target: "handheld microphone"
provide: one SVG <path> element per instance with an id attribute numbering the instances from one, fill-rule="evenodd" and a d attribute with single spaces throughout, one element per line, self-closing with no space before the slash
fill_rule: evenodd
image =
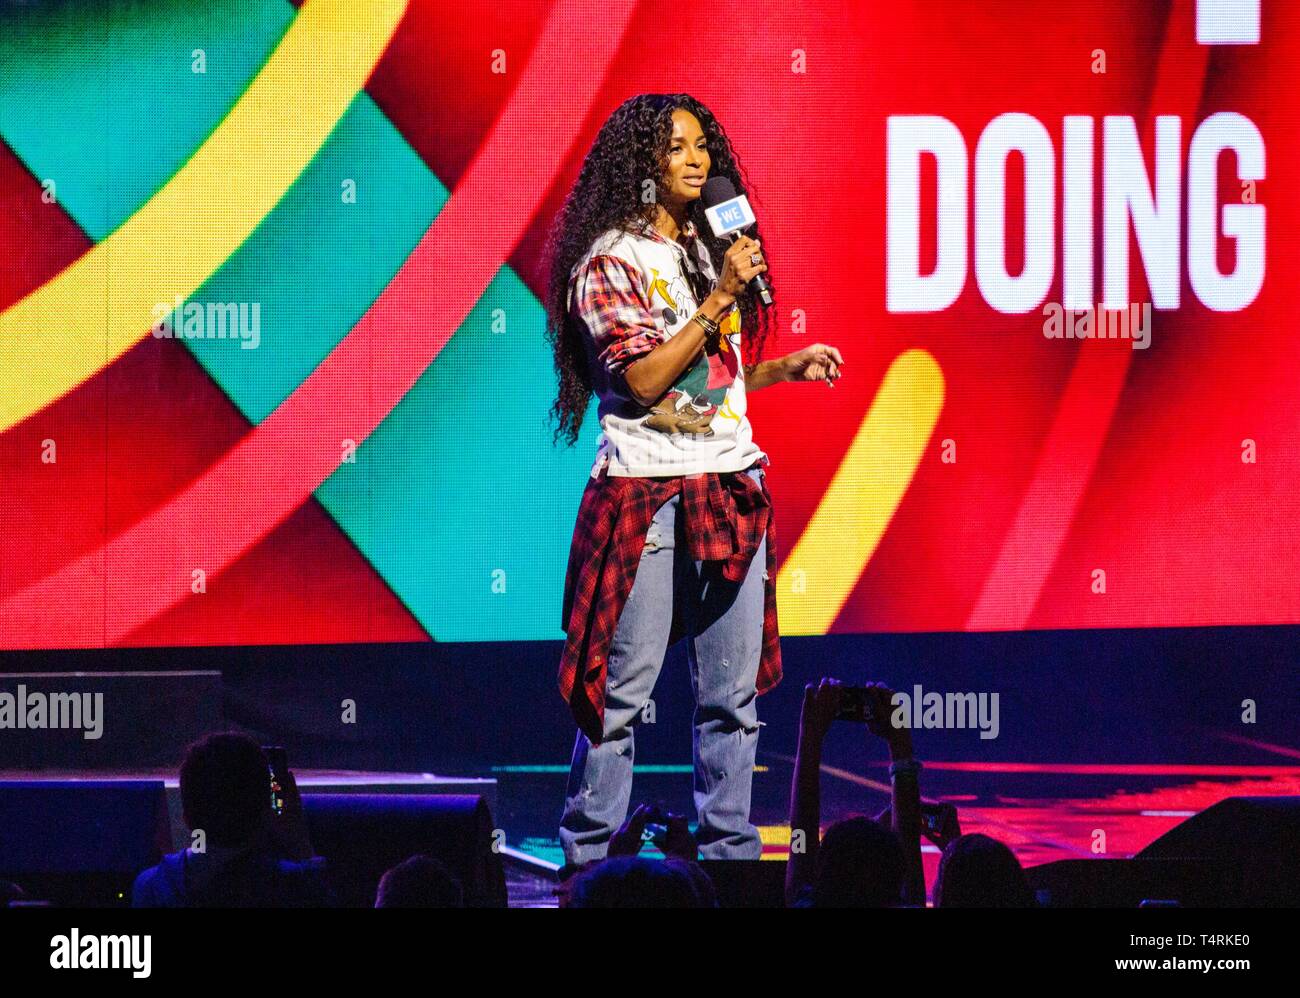
<path id="1" fill-rule="evenodd" d="M 706 217 L 715 236 L 719 238 L 728 238 L 734 243 L 742 230 L 754 224 L 756 219 L 746 197 L 742 195 L 737 195 L 732 181 L 726 177 L 712 177 L 705 182 L 702 193 Z M 770 307 L 773 303 L 772 288 L 763 272 L 750 279 L 749 284 L 765 307 Z"/>

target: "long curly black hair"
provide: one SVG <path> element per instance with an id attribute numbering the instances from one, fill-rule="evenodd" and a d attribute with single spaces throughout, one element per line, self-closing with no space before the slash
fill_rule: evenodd
<path id="1" fill-rule="evenodd" d="M 654 223 L 657 205 L 665 190 L 673 111 L 684 108 L 697 118 L 706 139 L 711 160 L 709 177 L 726 177 L 753 202 L 758 201 L 724 130 L 709 109 L 689 94 L 640 94 L 625 101 L 606 119 L 586 157 L 578 177 L 549 231 L 545 251 L 548 266 L 547 337 L 553 348 L 559 388 L 551 413 L 556 425 L 554 441 L 563 436 L 570 447 L 576 441 L 593 391 L 582 325 L 567 308 L 568 281 L 573 267 L 584 257 L 597 238 L 610 228 L 631 231 L 637 222 Z M 771 320 L 748 288 L 736 299 L 742 321 L 742 354 L 748 367 L 759 362 Z M 723 256 L 730 241 L 715 237 L 705 219 L 702 198 L 692 201 L 687 212 L 720 275 Z M 646 179 L 657 182 L 656 199 L 647 203 L 642 197 Z M 746 234 L 762 240 L 756 225 Z M 771 275 L 771 262 L 764 246 L 764 257 Z"/>

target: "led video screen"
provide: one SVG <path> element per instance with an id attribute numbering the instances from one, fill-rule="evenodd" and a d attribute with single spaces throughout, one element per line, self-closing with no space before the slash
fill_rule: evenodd
<path id="1" fill-rule="evenodd" d="M 153 2 L 6 4 L 0 34 L 0 465 L 0 646 L 6 649 L 560 639 L 565 560 L 599 430 L 594 405 L 573 448 L 553 442 L 554 363 L 545 332 L 545 236 L 605 117 L 633 93 L 690 92 L 717 115 L 745 169 L 775 292 L 768 357 L 824 341 L 843 352 L 837 384 L 778 384 L 749 400 L 755 439 L 772 461 L 781 634 L 1300 623 L 1300 339 L 1294 332 L 1297 135 L 1293 69 L 1300 55 L 1300 7 L 1254 2 L 908 2 L 765 8 L 727 1 L 680 10 L 681 30 L 664 31 L 653 5 L 497 3 L 348 3 Z M 727 25 L 725 47 L 701 43 Z"/>

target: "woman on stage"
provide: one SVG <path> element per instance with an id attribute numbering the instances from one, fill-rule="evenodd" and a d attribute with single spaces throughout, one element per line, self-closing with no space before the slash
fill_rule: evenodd
<path id="1" fill-rule="evenodd" d="M 556 437 L 575 442 L 593 392 L 598 397 L 601 434 L 575 526 L 565 586 L 563 626 L 568 634 L 558 681 L 579 727 L 559 835 L 567 862 L 578 865 L 605 856 L 611 836 L 625 820 L 631 792 L 635 724 L 653 718 L 651 697 L 668 645 L 685 635 L 695 697 L 694 786 L 700 853 L 705 858 L 758 858 L 762 846 L 748 813 L 759 726 L 755 698 L 778 683 L 782 669 L 776 617 L 774 528 L 765 469 L 769 458 L 755 443 L 746 412 L 746 394 L 782 381 L 824 381 L 833 387 L 843 362 L 838 349 L 818 343 L 775 360 L 760 360 L 769 323 L 748 282 L 768 269 L 757 228 L 733 242 L 712 236 L 700 200 L 706 178 L 726 176 L 741 195 L 748 189 L 727 136 L 709 109 L 686 94 L 646 94 L 627 99 L 604 123 L 549 236 L 548 329 L 559 379 Z"/>

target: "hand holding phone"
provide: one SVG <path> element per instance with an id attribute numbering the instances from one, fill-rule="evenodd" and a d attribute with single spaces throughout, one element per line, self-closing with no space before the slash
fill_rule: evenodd
<path id="1" fill-rule="evenodd" d="M 862 724 L 868 723 L 870 715 L 869 687 L 844 685 L 840 687 L 839 703 L 834 720 Z"/>
<path id="2" fill-rule="evenodd" d="M 942 850 L 962 834 L 957 809 L 952 803 L 921 803 L 921 833 Z"/>
<path id="3" fill-rule="evenodd" d="M 287 754 L 281 746 L 262 747 L 268 759 L 269 780 L 271 797 L 271 838 L 276 849 L 283 858 L 301 862 L 314 857 L 314 848 L 309 837 L 302 799 L 294 775 L 287 765 Z"/>
<path id="4" fill-rule="evenodd" d="M 263 746 L 263 751 L 268 760 L 271 805 L 272 813 L 278 817 L 283 816 L 286 807 L 285 792 L 288 770 L 286 749 L 279 746 Z"/>

